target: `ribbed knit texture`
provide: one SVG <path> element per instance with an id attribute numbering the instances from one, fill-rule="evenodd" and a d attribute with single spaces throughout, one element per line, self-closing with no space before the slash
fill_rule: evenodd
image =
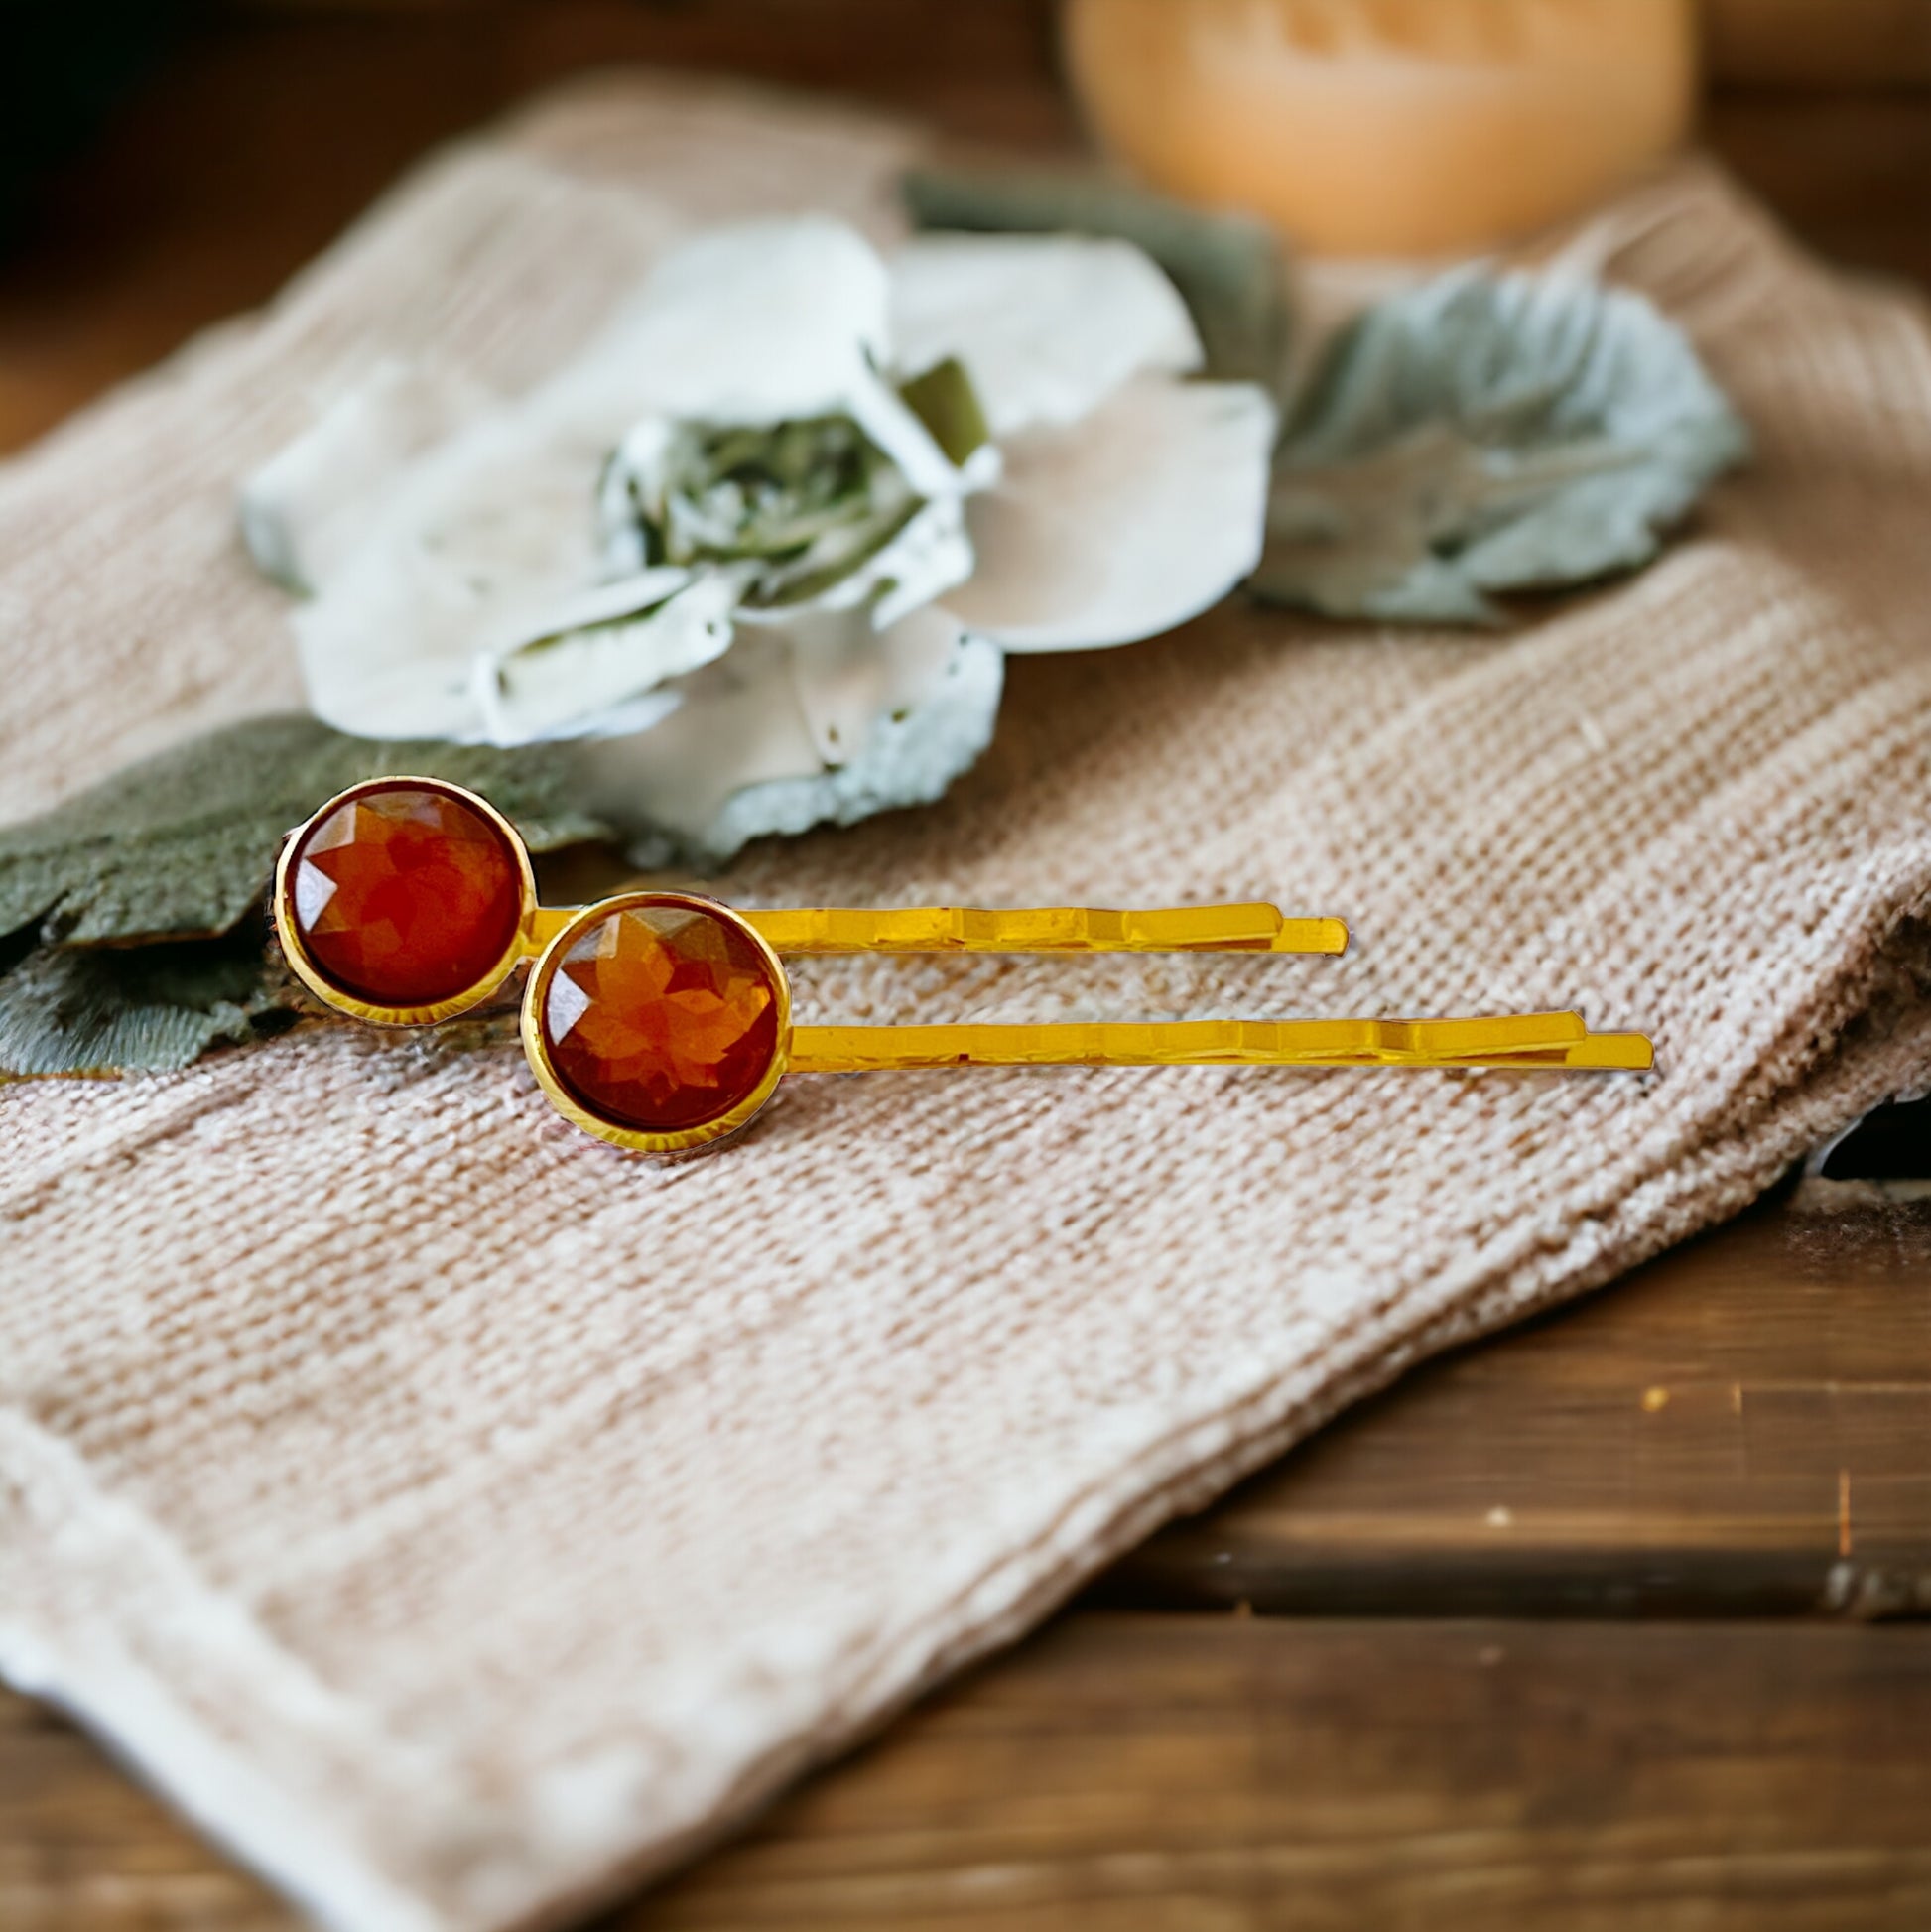
<path id="1" fill-rule="evenodd" d="M 823 962 L 802 977 L 800 1018 L 1474 1012 L 1580 1004 L 1593 1025 L 1653 1033 L 1653 1078 L 1179 1071 L 964 1073 L 802 1080 L 727 1153 L 670 1169 L 617 1155 L 555 1120 L 510 1048 L 461 1053 L 322 1023 L 168 1078 L 14 1087 L 0 1102 L 0 1667 L 81 1711 L 215 1834 L 342 1927 L 414 1932 L 544 1919 L 665 1865 L 939 1676 L 1035 1620 L 1100 1564 L 1424 1354 L 1595 1285 L 1740 1207 L 1808 1147 L 1931 1069 L 1931 330 L 1915 301 L 1847 285 L 1802 259 L 1719 179 L 1692 166 L 1639 191 L 1572 247 L 1681 320 L 1756 429 L 1760 455 L 1652 571 L 1485 637 L 1329 629 L 1234 605 L 1149 646 L 1015 664 L 996 746 L 941 807 L 754 852 L 719 885 L 747 903 L 1278 900 L 1353 922 L 1349 960 Z M 909 137 L 839 117 L 640 81 L 581 92 L 428 168 L 276 302 L 80 416 L 0 475 L 0 817 L 29 813 L 193 728 L 300 699 L 282 596 L 250 574 L 233 531 L 235 482 L 304 421 L 314 393 L 378 353 L 424 349 L 501 384 L 530 379 L 579 339 L 670 234 L 717 214 L 830 205 L 890 234 L 890 182 Z"/>

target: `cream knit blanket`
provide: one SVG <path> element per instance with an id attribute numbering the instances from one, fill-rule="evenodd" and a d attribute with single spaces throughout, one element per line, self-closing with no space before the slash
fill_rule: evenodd
<path id="1" fill-rule="evenodd" d="M 1015 665 L 996 746 L 942 807 L 756 852 L 721 884 L 746 902 L 1117 902 L 1267 897 L 1353 923 L 1349 960 L 827 963 L 802 987 L 805 1018 L 1489 1011 L 1580 1004 L 1594 1025 L 1654 1034 L 1653 1078 L 1172 1071 L 959 1073 L 794 1081 L 757 1130 L 721 1157 L 669 1170 L 620 1156 L 559 1124 L 509 1049 L 454 1053 L 322 1023 L 170 1077 L 0 1093 L 0 1667 L 84 1714 L 214 1834 L 337 1926 L 406 1932 L 543 1921 L 671 1862 L 944 1673 L 1036 1620 L 1100 1564 L 1430 1352 L 1591 1287 L 1741 1206 L 1805 1148 L 1931 1070 L 1931 329 L 1917 302 L 1823 274 L 1707 171 L 1687 169 L 1635 194 L 1573 244 L 1684 322 L 1758 433 L 1759 458 L 1646 576 L 1545 610 L 1507 638 L 1341 631 L 1231 605 L 1160 643 Z M 424 349 L 500 384 L 528 380 L 577 340 L 672 233 L 723 213 L 830 205 L 885 233 L 906 135 L 815 111 L 633 81 L 576 94 L 427 168 L 279 299 L 82 415 L 0 474 L 0 818 L 26 814 L 193 728 L 300 701 L 280 594 L 254 580 L 234 537 L 235 482 L 306 420 L 313 395 L 381 352 Z"/>

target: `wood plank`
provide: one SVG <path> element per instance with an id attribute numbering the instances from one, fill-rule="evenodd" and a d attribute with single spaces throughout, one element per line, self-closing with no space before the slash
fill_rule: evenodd
<path id="1" fill-rule="evenodd" d="M 93 149 L 44 186 L 35 232 L 0 265 L 0 452 L 25 445 L 109 384 L 150 365 L 199 328 L 266 300 L 425 150 L 504 111 L 529 93 L 596 65 L 642 62 L 826 89 L 910 113 L 965 137 L 1009 143 L 1070 141 L 1073 118 L 1055 78 L 1048 0 L 980 0 L 939 13 L 890 0 L 731 0 L 724 4 L 638 7 L 632 0 L 529 0 L 474 9 L 403 8 L 208 22 L 133 97 Z"/>
<path id="2" fill-rule="evenodd" d="M 1702 0 L 1709 69 L 1720 79 L 1802 87 L 1861 85 L 1891 86 L 1931 80 L 1931 0 Z M 374 13 L 392 8 L 395 0 L 230 0 L 245 9 L 266 12 Z M 686 12 L 702 17 L 745 11 L 742 0 L 685 0 Z M 495 0 L 410 0 L 415 7 L 481 13 Z"/>
<path id="3" fill-rule="evenodd" d="M 602 1922 L 602 1932 L 999 1927 L 1002 1932 L 1316 1932 L 1368 1925 L 1592 1932 L 1665 1924 L 1682 1932 L 1834 1932 L 1931 1923 L 1931 1851 L 1922 1826 L 1931 1791 L 1931 1628 L 1779 1623 L 1722 1624 L 1352 1621 L 1092 1614 L 1074 1616 L 933 1699 L 843 1765 L 805 1785 L 738 1843 Z M 297 1921 L 90 1756 L 78 1739 L 16 1700 L 0 1699 L 0 1922 L 12 1932 L 283 1932 Z"/>
<path id="4" fill-rule="evenodd" d="M 236 1870 L 60 1716 L 19 1696 L 0 1689 L 0 1925 L 7 1932 L 289 1932 L 300 1919 L 251 1877 Z"/>
<path id="5" fill-rule="evenodd" d="M 1159 1533 L 1099 1588 L 1102 1601 L 1148 1606 L 1250 1606 L 1274 1611 L 1558 1614 L 1833 1612 L 1869 1616 L 1931 1610 L 1931 1203 L 1871 1203 L 1830 1215 L 1773 1204 L 1666 1257 L 1579 1307 L 1436 1362 L 1342 1421 L 1210 1511 Z"/>
<path id="6" fill-rule="evenodd" d="M 1706 104 L 1702 134 L 1705 145 L 1812 248 L 1841 264 L 1931 283 L 1931 91 L 1802 93 L 1724 88 Z"/>
<path id="7" fill-rule="evenodd" d="M 891 0 L 759 0 L 644 8 L 618 0 L 550 0 L 475 9 L 380 8 L 345 17 L 300 13 L 208 30 L 152 78 L 95 148 L 46 187 L 36 233 L 0 265 L 0 451 L 21 447 L 112 382 L 152 364 L 197 328 L 264 300 L 425 149 L 499 112 L 528 92 L 595 64 L 644 60 L 821 87 L 920 115 L 958 137 L 1044 149 L 1071 145 L 1077 122 L 1060 83 L 1047 0 L 980 0 L 941 16 Z M 1705 133 L 1713 148 L 1819 249 L 1842 260 L 1931 279 L 1931 95 L 1800 94 L 1722 89 L 1707 108 Z"/>
<path id="8" fill-rule="evenodd" d="M 869 1926 L 1094 1932 L 1335 1932 L 1366 1926 L 1581 1931 L 1662 1925 L 1698 1932 L 1915 1927 L 1931 1922 L 1931 1854 L 1922 1825 L 1931 1786 L 1931 1629 L 1349 1621 L 1077 1616 L 924 1708 L 837 1772 L 804 1788 L 745 1841 L 607 1924 L 604 1932 L 816 1932 Z"/>
<path id="9" fill-rule="evenodd" d="M 1877 86 L 1894 87 L 1931 82 L 1931 0 L 1703 0 L 1711 70 L 1723 79 L 1799 88 Z"/>

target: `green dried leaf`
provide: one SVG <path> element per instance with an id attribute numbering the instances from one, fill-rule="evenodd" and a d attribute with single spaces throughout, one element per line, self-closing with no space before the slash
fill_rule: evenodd
<path id="1" fill-rule="evenodd" d="M 1641 297 L 1562 276 L 1469 272 L 1447 276 L 1375 307 L 1340 336 L 1291 422 L 1277 459 L 1266 556 L 1250 586 L 1261 596 L 1339 616 L 1414 622 L 1482 623 L 1498 619 L 1494 593 L 1559 588 L 1644 565 L 1714 478 L 1748 454 L 1749 434 L 1681 331 Z"/>
<path id="2" fill-rule="evenodd" d="M 1165 270 L 1191 311 L 1206 351 L 1208 373 L 1218 379 L 1254 381 L 1276 389 L 1284 367 L 1291 326 L 1284 253 L 1272 229 L 1245 215 L 1207 212 L 1093 174 L 1065 171 L 994 169 L 915 169 L 903 176 L 900 190 L 913 219 L 920 228 L 980 232 L 1071 233 L 1121 239 L 1137 246 Z"/>
<path id="3" fill-rule="evenodd" d="M 535 850 L 608 836 L 607 828 L 573 805 L 563 747 L 540 746 L 512 750 L 439 743 L 382 743 L 348 737 L 306 715 L 258 718 L 199 738 L 130 768 L 43 817 L 0 831 L 0 935 L 38 924 L 42 938 L 70 945 L 225 933 L 248 913 L 267 884 L 282 837 L 333 794 L 364 779 L 394 772 L 441 777 L 481 792 L 511 819 Z"/>
<path id="4" fill-rule="evenodd" d="M 950 461 L 961 467 L 991 439 L 981 402 L 962 361 L 950 355 L 927 371 L 899 384 L 899 395 L 926 428 Z"/>
<path id="5" fill-rule="evenodd" d="M 48 947 L 33 953 L 0 981 L 0 1078 L 168 1070 L 186 1066 L 216 1043 L 238 1043 L 292 1022 L 296 1015 L 283 1002 L 283 979 L 266 956 L 263 931 L 253 926 L 221 938 L 125 949 Z"/>
<path id="6" fill-rule="evenodd" d="M 643 469 L 634 468 L 621 449 L 605 478 L 622 486 L 624 498 L 639 516 L 647 563 L 681 567 L 746 561 L 774 571 L 797 561 L 818 545 L 900 516 L 913 495 L 900 470 L 848 415 L 839 414 L 764 425 L 679 423 Z"/>

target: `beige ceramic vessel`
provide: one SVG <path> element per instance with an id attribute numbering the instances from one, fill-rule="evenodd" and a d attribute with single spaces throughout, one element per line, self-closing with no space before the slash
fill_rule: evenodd
<path id="1" fill-rule="evenodd" d="M 1586 207 L 1681 140 L 1695 112 L 1697 42 L 1694 0 L 1065 0 L 1064 42 L 1074 83 L 1098 139 L 1139 177 L 1188 199 L 1256 210 L 1310 249 L 1354 255 L 1461 251 L 1526 233 Z"/>

